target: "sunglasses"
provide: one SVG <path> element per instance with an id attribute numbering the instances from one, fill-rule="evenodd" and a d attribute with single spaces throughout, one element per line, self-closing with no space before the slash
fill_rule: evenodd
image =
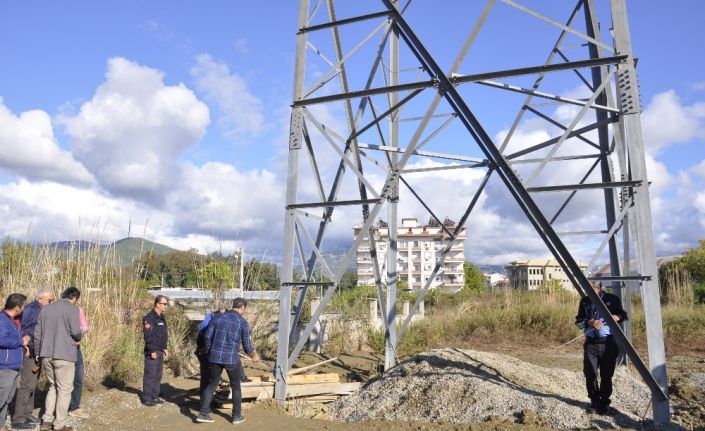
<path id="1" fill-rule="evenodd" d="M 168 303 L 166 302 L 160 302 L 156 304 L 160 305 L 168 305 Z"/>

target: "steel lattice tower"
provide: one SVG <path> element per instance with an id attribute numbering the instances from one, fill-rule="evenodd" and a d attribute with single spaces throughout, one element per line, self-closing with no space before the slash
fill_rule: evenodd
<path id="1" fill-rule="evenodd" d="M 396 346 L 450 251 L 456 234 L 465 226 L 492 176 L 502 186 L 549 249 L 581 296 L 589 296 L 614 331 L 618 343 L 651 390 L 655 421 L 670 422 L 663 334 L 646 167 L 640 120 L 640 99 L 624 0 L 560 2 L 565 11 L 562 21 L 511 0 L 488 0 L 477 12 L 466 39 L 450 67 L 443 68 L 421 38 L 423 23 L 413 28 L 406 18 L 409 8 L 431 6 L 396 0 L 336 3 L 332 0 L 299 0 L 293 103 L 291 114 L 275 395 L 281 401 L 287 396 L 286 377 L 364 239 L 371 252 L 378 297 L 384 323 L 386 369 L 396 364 Z M 400 325 L 396 325 L 397 261 L 397 208 L 408 196 L 442 226 L 437 207 L 417 192 L 412 179 L 415 174 L 465 169 L 486 171 L 474 183 L 474 195 L 464 201 L 454 230 L 442 227 L 451 240 L 441 252 L 408 318 Z M 534 44 L 523 49 L 540 52 L 541 62 L 515 65 L 511 56 L 498 54 L 511 68 L 481 67 L 483 63 L 473 63 L 480 73 L 462 74 L 467 54 L 486 26 L 503 24 L 497 16 L 507 13 L 519 14 L 551 36 L 552 45 Z M 615 292 L 629 298 L 629 283 L 640 286 L 646 320 L 648 367 L 630 344 L 630 328 L 617 326 L 573 256 L 577 244 L 595 246 L 589 268 L 606 252 L 610 260 L 611 275 L 590 278 L 608 283 Z M 492 116 L 511 111 L 511 127 L 501 139 L 492 139 L 474 107 L 481 104 L 473 92 L 478 88 L 498 94 Z M 368 235 L 358 235 L 336 267 L 325 252 L 341 233 L 334 234 L 334 219 L 356 219 Z M 592 208 L 598 203 L 606 224 L 594 230 L 577 230 L 559 217 L 572 207 L 586 204 Z M 516 140 L 519 128 L 529 118 L 549 124 L 556 133 L 551 139 Z M 296 330 L 306 296 L 314 285 L 324 293 L 302 334 Z M 383 214 L 388 220 L 389 246 L 380 260 L 372 223 Z M 564 97 L 568 78 L 580 84 L 582 97 Z M 465 29 L 440 29 L 449 39 L 460 38 Z M 295 261 L 300 263 L 304 275 L 294 278 Z M 312 281 L 316 269 L 330 281 Z M 521 99 L 512 103 L 502 98 L 505 93 Z M 600 19 L 611 26 L 609 31 L 601 31 Z M 554 1 L 537 3 L 555 9 Z M 521 36 L 523 29 L 507 29 Z"/>

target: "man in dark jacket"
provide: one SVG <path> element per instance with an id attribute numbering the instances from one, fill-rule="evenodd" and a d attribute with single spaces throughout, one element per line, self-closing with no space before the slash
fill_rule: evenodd
<path id="1" fill-rule="evenodd" d="M 610 402 L 610 397 L 612 393 L 612 379 L 616 365 L 619 349 L 614 339 L 614 330 L 608 326 L 600 315 L 597 308 L 588 297 L 583 297 L 580 302 L 575 322 L 578 327 L 584 330 L 586 339 L 584 346 L 584 372 L 588 395 L 591 401 L 590 409 L 601 414 L 608 414 Z M 600 283 L 594 283 L 591 286 L 607 307 L 616 322 L 622 322 L 627 320 L 627 315 L 618 296 L 603 291 Z M 598 385 L 598 372 L 600 380 Z"/>
<path id="2" fill-rule="evenodd" d="M 41 309 L 54 301 L 55 297 L 51 290 L 45 289 L 40 291 L 35 295 L 35 300 L 26 306 L 21 315 L 21 332 L 23 336 L 30 336 L 30 341 L 28 345 L 29 352 L 29 356 L 24 358 L 20 374 L 20 382 L 16 394 L 14 406 L 14 413 L 12 419 L 12 429 L 35 429 L 37 425 L 42 421 L 38 418 L 31 415 L 35 402 L 35 392 L 38 379 L 40 372 L 40 367 L 36 358 L 33 340 L 35 329 Z"/>
<path id="3" fill-rule="evenodd" d="M 143 392 L 141 400 L 144 405 L 152 406 L 165 401 L 159 397 L 164 361 L 168 359 L 168 331 L 166 319 L 164 313 L 168 305 L 168 298 L 163 295 L 157 295 L 154 304 L 154 309 L 144 316 L 143 321 L 143 331 L 145 344 L 144 353 L 145 357 L 144 361 Z"/>
<path id="4" fill-rule="evenodd" d="M 199 326 L 196 344 L 196 355 L 199 361 L 200 369 L 200 373 L 199 396 L 202 397 L 208 382 L 208 353 L 207 349 L 210 348 L 205 337 L 206 331 L 211 324 L 226 311 L 224 307 L 220 309 L 207 314 Z"/>
<path id="5" fill-rule="evenodd" d="M 20 329 L 15 320 L 20 314 L 24 308 L 26 296 L 18 293 L 13 293 L 7 297 L 4 309 L 0 314 L 0 429 L 6 430 L 5 423 L 9 407 L 14 394 L 26 347 L 31 339 L 27 336 L 21 336 Z"/>

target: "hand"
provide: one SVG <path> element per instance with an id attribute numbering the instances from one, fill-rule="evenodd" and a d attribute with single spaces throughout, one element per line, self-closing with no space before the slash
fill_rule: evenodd
<path id="1" fill-rule="evenodd" d="M 157 358 L 157 352 L 151 352 L 150 354 L 150 358 L 154 360 L 158 359 Z"/>
<path id="2" fill-rule="evenodd" d="M 622 318 L 618 315 L 612 315 L 612 318 L 617 322 L 619 322 L 621 319 Z"/>
<path id="3" fill-rule="evenodd" d="M 27 346 L 29 343 L 31 339 L 29 335 L 26 335 L 22 337 L 23 346 Z"/>
<path id="4" fill-rule="evenodd" d="M 259 355 L 256 351 L 255 352 L 254 350 L 250 356 L 251 360 L 252 358 L 253 363 L 256 363 L 260 361 L 261 359 Z"/>
<path id="5" fill-rule="evenodd" d="M 24 357 L 29 358 L 30 354 L 30 352 L 28 346 L 23 346 L 24 352 Z"/>
<path id="6" fill-rule="evenodd" d="M 588 324 L 594 328 L 598 330 L 600 330 L 604 325 L 602 321 L 601 320 L 593 319 L 588 321 Z"/>
<path id="7" fill-rule="evenodd" d="M 169 356 L 169 354 L 168 350 L 164 350 L 164 360 L 168 360 Z"/>

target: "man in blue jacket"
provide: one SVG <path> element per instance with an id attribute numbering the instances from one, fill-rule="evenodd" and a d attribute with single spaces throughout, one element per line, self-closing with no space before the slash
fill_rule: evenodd
<path id="1" fill-rule="evenodd" d="M 21 314 L 24 308 L 26 296 L 18 293 L 12 293 L 7 297 L 4 309 L 0 314 L 0 430 L 6 430 L 5 422 L 9 406 L 13 398 L 19 374 L 27 346 L 30 340 L 30 336 L 21 337 L 19 324 L 14 319 Z"/>
<path id="2" fill-rule="evenodd" d="M 216 319 L 212 321 L 205 333 L 205 341 L 207 345 L 209 369 L 208 383 L 202 395 L 200 413 L 195 421 L 208 424 L 215 421 L 210 415 L 211 410 L 210 405 L 219 382 L 222 371 L 226 370 L 231 384 L 233 405 L 232 418 L 232 423 L 236 425 L 244 421 L 241 410 L 241 388 L 240 381 L 242 365 L 239 356 L 240 344 L 255 364 L 261 359 L 254 349 L 250 337 L 250 330 L 248 322 L 242 316 L 247 308 L 247 301 L 243 298 L 236 298 L 233 302 L 233 309 L 226 312 Z"/>

